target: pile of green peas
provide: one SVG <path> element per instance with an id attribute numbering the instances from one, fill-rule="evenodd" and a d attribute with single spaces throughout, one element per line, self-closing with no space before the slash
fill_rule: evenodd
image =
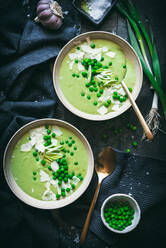
<path id="1" fill-rule="evenodd" d="M 85 71 L 82 71 L 81 73 L 84 78 L 88 78 L 88 74 L 89 66 L 91 66 L 92 70 L 91 69 L 92 75 L 92 77 L 90 82 L 85 83 L 85 87 L 89 88 L 89 91 L 92 92 L 96 92 L 96 96 L 99 98 L 103 93 L 103 82 L 95 82 L 94 77 L 95 75 L 99 73 L 98 70 L 102 68 L 103 69 L 110 69 L 108 68 L 112 66 L 112 61 L 109 62 L 108 65 L 104 65 L 100 62 L 103 62 L 105 57 L 101 56 L 101 60 L 99 61 L 96 60 L 98 59 L 84 58 L 81 62 L 81 63 L 84 67 Z M 119 94 L 116 92 L 114 92 L 113 97 L 115 99 L 121 101 L 119 102 L 123 102 L 127 100 L 127 96 L 126 94 L 123 96 Z M 104 106 L 108 108 L 111 103 L 111 101 L 110 99 L 104 103 Z M 91 43 L 90 45 L 93 49 L 96 47 L 95 43 Z M 78 78 L 79 76 L 78 74 L 74 73 L 71 75 Z M 94 106 L 98 105 L 98 101 L 94 101 L 93 104 Z M 89 100 L 91 99 L 91 96 L 89 95 L 88 94 L 86 98 Z M 85 92 L 81 92 L 81 96 L 83 97 L 85 96 Z M 77 64 L 79 62 L 78 59 L 75 59 L 75 63 Z M 124 69 L 126 68 L 126 64 L 121 65 Z M 118 83 L 118 77 L 115 77 L 115 79 Z M 80 50 L 80 47 L 77 47 L 77 50 Z M 129 88 L 130 91 L 133 91 L 131 90 L 133 89 Z"/>
<path id="2" fill-rule="evenodd" d="M 113 98 L 120 101 L 121 102 L 123 102 L 127 100 L 127 95 L 126 94 L 123 96 L 117 92 L 115 90 L 113 93 Z"/>
<path id="3" fill-rule="evenodd" d="M 75 174 L 74 172 L 70 173 L 69 174 L 67 159 L 65 153 L 62 158 L 57 159 L 56 162 L 58 163 L 59 167 L 56 171 L 53 171 L 52 170 L 51 165 L 48 165 L 48 170 L 53 172 L 52 173 L 52 176 L 53 180 L 58 180 L 58 185 L 61 186 L 62 184 L 62 182 L 67 183 L 69 179 L 72 179 Z M 52 144 L 52 140 L 51 139 L 56 137 L 56 134 L 53 132 L 51 130 L 47 124 L 45 127 L 47 131 L 47 135 L 44 135 L 43 138 L 44 142 L 45 140 L 44 146 L 48 146 Z M 71 189 L 75 190 L 75 184 L 71 183 L 71 188 L 65 188 L 67 189 L 61 188 L 61 194 L 56 194 L 56 198 L 59 199 L 62 195 L 62 197 L 66 196 L 66 192 L 68 192 L 69 193 Z M 75 140 L 72 139 L 72 137 L 68 137 L 70 138 L 64 142 L 65 141 L 61 141 L 60 144 L 63 145 L 66 143 L 66 145 L 68 145 L 70 147 L 75 144 Z M 38 151 L 36 148 L 34 152 L 33 151 L 33 156 L 38 158 L 35 159 L 38 161 L 39 161 L 38 155 Z M 33 180 L 36 181 L 37 179 L 37 172 L 35 171 L 33 171 Z M 81 173 L 80 172 L 77 176 L 80 180 L 81 182 L 83 179 L 83 177 Z M 41 161 L 42 166 L 46 166 L 46 162 L 43 158 Z M 65 152 L 70 151 L 63 148 L 63 152 Z M 74 165 L 78 165 L 78 162 L 76 161 L 75 160 Z M 73 150 L 77 150 L 77 148 L 78 147 L 74 146 Z M 74 154 L 74 152 L 70 152 L 70 155 L 73 156 Z"/>
<path id="4" fill-rule="evenodd" d="M 132 220 L 134 219 L 134 210 L 127 201 L 116 201 L 111 203 L 110 202 L 107 204 L 104 210 L 104 217 L 106 222 L 108 223 L 109 227 L 114 228 L 112 229 L 121 231 L 125 229 L 125 228 L 132 224 Z"/>

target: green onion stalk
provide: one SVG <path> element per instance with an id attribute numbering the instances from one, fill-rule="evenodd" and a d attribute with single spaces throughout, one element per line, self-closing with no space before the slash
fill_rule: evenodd
<path id="1" fill-rule="evenodd" d="M 153 99 L 152 106 L 150 111 L 146 118 L 147 123 L 152 132 L 154 136 L 159 128 L 159 118 L 160 116 L 158 112 L 158 96 L 161 102 L 164 114 L 166 120 L 166 95 L 162 88 L 161 83 L 161 77 L 160 66 L 156 47 L 154 43 L 154 38 L 153 33 L 151 28 L 150 31 L 150 37 L 147 31 L 135 6 L 131 0 L 119 0 L 116 6 L 120 13 L 124 15 L 127 19 L 128 32 L 130 38 L 131 44 L 135 50 L 139 57 L 145 73 L 151 83 L 154 90 L 154 94 Z M 152 61 L 152 70 L 147 57 L 144 45 L 144 41 L 142 36 L 142 34 L 146 42 Z M 143 140 L 146 136 L 143 133 Z"/>

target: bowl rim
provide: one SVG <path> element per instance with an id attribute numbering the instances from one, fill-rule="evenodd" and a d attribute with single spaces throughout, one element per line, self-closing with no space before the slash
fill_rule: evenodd
<path id="1" fill-rule="evenodd" d="M 59 119 L 49 118 L 44 118 L 42 119 L 38 119 L 30 122 L 18 129 L 10 139 L 5 149 L 3 157 L 3 170 L 4 176 L 9 187 L 14 194 L 22 201 L 28 205 L 36 208 L 43 209 L 57 209 L 66 206 L 72 203 L 76 200 L 85 192 L 89 185 L 91 181 L 93 175 L 94 169 L 94 158 L 92 150 L 90 145 L 88 141 L 84 135 L 77 128 L 71 124 L 65 121 Z M 13 175 L 11 171 L 10 162 L 12 153 L 15 146 L 22 136 L 30 130 L 34 128 L 40 127 L 47 124 L 54 125 L 60 127 L 66 128 L 72 132 L 80 139 L 84 146 L 87 152 L 88 162 L 88 166 L 86 175 L 82 183 L 77 190 L 70 195 L 70 196 L 60 200 L 54 201 L 47 201 L 39 200 L 30 196 L 21 189 L 16 182 Z"/>
<path id="2" fill-rule="evenodd" d="M 141 216 L 141 210 L 137 201 L 131 196 L 127 194 L 123 193 L 115 193 L 117 194 L 110 195 L 110 196 L 106 198 L 102 204 L 100 214 L 103 224 L 111 231 L 116 232 L 114 233 L 124 234 L 129 232 L 136 228 L 136 227 L 138 224 L 140 220 Z M 122 197 L 127 201 L 129 202 L 128 198 L 129 200 L 130 198 L 131 203 L 132 201 L 134 205 L 134 208 L 137 212 L 138 213 L 137 218 L 135 216 L 136 220 L 135 218 L 135 223 L 131 223 L 133 224 L 127 227 L 123 230 L 122 231 L 118 230 L 116 230 L 112 228 L 107 224 L 109 223 L 106 223 L 104 216 L 104 209 L 106 205 L 109 201 L 114 199 L 114 198 L 116 199 L 118 197 Z"/>
<path id="3" fill-rule="evenodd" d="M 98 121 L 108 120 L 116 117 L 120 115 L 130 108 L 132 104 L 128 100 L 124 106 L 120 108 L 120 111 L 110 112 L 104 115 L 91 114 L 81 111 L 72 105 L 66 98 L 63 94 L 61 88 L 57 79 L 57 75 L 59 74 L 58 65 L 60 62 L 60 66 L 64 58 L 63 53 L 66 55 L 68 52 L 65 53 L 66 49 L 67 51 L 69 46 L 73 43 L 72 47 L 74 47 L 76 42 L 84 40 L 88 37 L 96 39 L 103 39 L 100 37 L 101 38 L 96 38 L 93 36 L 99 35 L 103 36 L 104 35 L 108 37 L 109 35 L 110 41 L 116 43 L 114 39 L 125 46 L 126 48 L 130 50 L 133 56 L 137 62 L 137 67 L 139 71 L 139 80 L 137 84 L 138 89 L 137 90 L 137 91 L 132 92 L 133 99 L 136 100 L 140 92 L 142 86 L 143 78 L 143 72 L 141 63 L 139 58 L 136 52 L 130 44 L 130 43 L 118 35 L 105 31 L 89 31 L 91 32 L 86 32 L 78 35 L 72 39 L 62 48 L 57 57 L 55 60 L 52 73 L 53 75 L 53 85 L 56 93 L 58 97 L 61 102 L 65 107 L 66 108 L 75 115 L 87 120 Z M 61 57 L 63 57 L 62 61 L 61 62 Z M 107 38 L 102 38 L 105 39 Z"/>

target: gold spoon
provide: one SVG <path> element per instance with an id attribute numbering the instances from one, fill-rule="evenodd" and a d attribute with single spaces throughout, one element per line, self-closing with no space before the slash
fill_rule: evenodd
<path id="1" fill-rule="evenodd" d="M 97 162 L 95 165 L 95 169 L 97 173 L 98 177 L 98 182 L 94 196 L 90 206 L 82 232 L 80 238 L 80 246 L 82 246 L 85 240 L 88 229 L 88 228 L 93 211 L 98 195 L 102 181 L 102 180 L 113 172 L 115 168 L 115 153 L 112 149 L 111 147 L 106 147 L 99 153 L 98 157 Z"/>

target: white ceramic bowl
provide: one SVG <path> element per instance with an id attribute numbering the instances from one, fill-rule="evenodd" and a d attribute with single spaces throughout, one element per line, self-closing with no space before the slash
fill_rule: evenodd
<path id="1" fill-rule="evenodd" d="M 136 83 L 133 90 L 132 95 L 134 99 L 136 99 L 139 93 L 142 86 L 143 73 L 141 64 L 139 59 L 136 53 L 129 43 L 123 39 L 121 37 L 111 33 L 102 31 L 91 31 L 93 32 L 89 32 L 81 34 L 74 38 L 65 45 L 60 52 L 56 59 L 53 70 L 53 81 L 54 87 L 58 97 L 64 106 L 70 111 L 74 114 L 78 116 L 86 119 L 98 121 L 107 120 L 115 117 L 118 116 L 127 110 L 131 105 L 129 101 L 126 101 L 123 105 L 118 111 L 110 112 L 104 115 L 95 115 L 86 113 L 81 111 L 76 108 L 69 102 L 68 101 L 64 95 L 60 86 L 59 78 L 59 74 L 60 68 L 64 58 L 71 49 L 81 42 L 85 41 L 88 36 L 91 39 L 102 39 L 111 41 L 115 43 L 121 47 L 125 55 L 134 65 L 136 73 Z"/>
<path id="2" fill-rule="evenodd" d="M 55 209 L 63 207 L 73 202 L 81 196 L 87 188 L 92 178 L 94 169 L 94 159 L 92 151 L 90 146 L 87 140 L 81 132 L 69 123 L 59 120 L 55 119 L 51 119 L 47 118 L 49 119 L 41 119 L 33 121 L 24 126 L 17 131 L 10 140 L 5 150 L 3 163 L 4 173 L 6 180 L 10 188 L 17 197 L 21 200 L 27 204 L 37 208 L 46 209 Z M 45 125 L 56 125 L 60 127 L 63 127 L 67 129 L 73 133 L 80 139 L 84 146 L 87 152 L 88 160 L 88 167 L 86 175 L 82 183 L 79 188 L 68 197 L 59 200 L 53 201 L 44 201 L 36 199 L 30 196 L 23 191 L 17 184 L 15 180 L 11 171 L 11 168 L 10 163 L 13 150 L 16 144 L 22 136 L 28 132 L 30 130 Z"/>
<path id="3" fill-rule="evenodd" d="M 141 215 L 141 211 L 139 206 L 135 199 L 132 197 L 126 194 L 122 194 L 118 193 L 120 194 L 114 194 L 107 198 L 105 200 L 102 205 L 101 210 L 101 218 L 103 222 L 104 225 L 110 230 L 117 233 L 121 233 L 122 234 L 127 233 L 133 230 L 138 224 L 140 220 Z M 104 210 L 106 207 L 108 203 L 119 202 L 128 202 L 131 207 L 135 210 L 134 215 L 134 219 L 132 220 L 132 224 L 128 226 L 123 230 L 116 230 L 109 226 L 109 225 L 106 221 L 104 215 Z"/>

